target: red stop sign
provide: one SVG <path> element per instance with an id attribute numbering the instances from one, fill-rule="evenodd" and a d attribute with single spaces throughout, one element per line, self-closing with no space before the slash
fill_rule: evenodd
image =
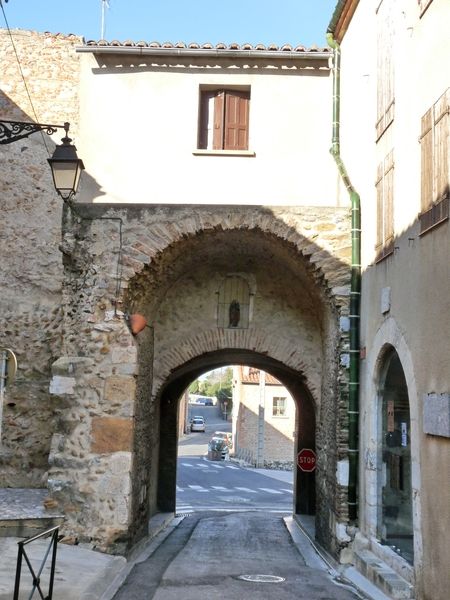
<path id="1" fill-rule="evenodd" d="M 316 467 L 316 454 L 312 449 L 302 448 L 298 454 L 297 458 L 297 462 L 298 466 L 302 471 L 307 472 L 313 472 Z"/>

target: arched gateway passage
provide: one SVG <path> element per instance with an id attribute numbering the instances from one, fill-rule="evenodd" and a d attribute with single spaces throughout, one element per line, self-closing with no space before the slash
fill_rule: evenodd
<path id="1" fill-rule="evenodd" d="M 77 213 L 85 218 L 66 218 L 63 245 L 66 267 L 65 346 L 67 354 L 56 363 L 54 388 L 76 398 L 61 406 L 61 429 L 54 436 L 49 482 L 50 491 L 68 510 L 68 527 L 82 539 L 87 534 L 104 548 L 116 547 L 119 540 L 129 545 L 145 532 L 149 517 L 163 510 L 175 509 L 175 478 L 177 401 L 183 389 L 199 374 L 225 364 L 244 364 L 264 369 L 284 383 L 296 400 L 298 409 L 297 445 L 315 448 L 318 458 L 315 476 L 298 475 L 295 512 L 316 513 L 316 536 L 335 555 L 348 539 L 340 537 L 347 519 L 347 482 L 338 478 L 347 459 L 347 400 L 349 257 L 349 218 L 345 209 L 202 206 L 193 207 L 104 207 L 78 206 Z M 150 325 L 134 337 L 129 328 L 126 313 L 143 315 Z M 119 271 L 111 258 L 117 256 L 118 246 L 121 250 Z"/>
<path id="2" fill-rule="evenodd" d="M 282 382 L 292 395 L 296 403 L 296 438 L 295 443 L 297 451 L 304 447 L 315 449 L 315 409 L 313 400 L 305 385 L 303 375 L 288 368 L 267 356 L 261 356 L 254 352 L 234 350 L 225 350 L 206 354 L 184 365 L 174 373 L 162 391 L 160 397 L 160 424 L 161 436 L 158 475 L 158 487 L 157 500 L 158 508 L 165 513 L 175 511 L 176 499 L 175 489 L 176 485 L 177 439 L 178 400 L 190 382 L 205 372 L 229 364 L 243 364 L 265 370 Z M 294 499 L 293 512 L 300 514 L 315 515 L 315 472 L 307 473 L 298 469 L 294 474 Z"/>

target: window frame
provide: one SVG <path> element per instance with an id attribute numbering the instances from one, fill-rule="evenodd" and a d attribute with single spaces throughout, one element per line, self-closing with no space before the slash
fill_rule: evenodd
<path id="1" fill-rule="evenodd" d="M 272 399 L 272 417 L 275 418 L 287 418 L 287 397 L 285 396 L 273 396 Z M 280 413 L 279 410 L 278 401 L 283 401 L 283 412 Z M 277 407 L 277 413 L 276 411 L 275 413 L 276 409 Z M 276 406 L 276 402 L 277 400 L 277 404 Z"/>
<path id="2" fill-rule="evenodd" d="M 251 93 L 250 86 L 200 86 L 199 93 L 199 108 L 198 121 L 197 148 L 194 154 L 205 154 L 254 155 L 249 149 L 249 129 Z M 237 120 L 229 118 L 231 114 L 237 116 Z M 243 131 L 244 140 L 239 139 Z M 232 136 L 234 143 L 229 143 Z M 234 99 L 237 100 L 233 106 Z"/>

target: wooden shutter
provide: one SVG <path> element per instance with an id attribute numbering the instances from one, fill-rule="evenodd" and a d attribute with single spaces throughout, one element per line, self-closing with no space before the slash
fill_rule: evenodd
<path id="1" fill-rule="evenodd" d="M 393 53 L 394 31 L 393 8 L 393 0 L 385 0 L 378 9 L 377 14 L 377 109 L 376 132 L 376 138 L 379 139 L 383 133 L 392 122 L 394 118 L 395 97 L 394 94 L 394 63 L 392 59 Z"/>
<path id="2" fill-rule="evenodd" d="M 423 212 L 429 208 L 433 200 L 433 110 L 431 107 L 421 119 L 421 199 L 421 211 Z"/>
<path id="3" fill-rule="evenodd" d="M 388 155 L 385 160 L 384 187 L 384 250 L 385 256 L 393 251 L 394 239 L 394 167 L 393 152 L 391 151 Z"/>
<path id="4" fill-rule="evenodd" d="M 434 147 L 435 161 L 434 159 L 435 182 L 436 187 L 433 201 L 438 202 L 449 196 L 450 171 L 449 152 L 449 147 L 450 135 L 449 137 L 450 121 L 449 113 L 450 107 L 450 88 L 438 101 L 435 106 L 434 115 L 434 126 L 435 132 Z"/>
<path id="5" fill-rule="evenodd" d="M 213 146 L 213 150 L 218 150 L 223 149 L 224 133 L 224 122 L 225 100 L 224 102 L 225 95 L 225 91 L 220 91 L 215 93 L 214 110 L 214 123 Z"/>
<path id="6" fill-rule="evenodd" d="M 376 240 L 376 247 L 375 247 L 377 255 L 378 255 L 382 248 L 383 244 L 383 177 L 383 163 L 380 163 L 377 168 L 376 188 L 377 210 L 377 217 Z"/>
<path id="7" fill-rule="evenodd" d="M 249 92 L 226 91 L 225 118 L 225 126 L 224 149 L 231 150 L 248 150 L 248 131 L 249 109 Z"/>
<path id="8" fill-rule="evenodd" d="M 376 252 L 376 260 L 379 261 L 393 252 L 394 248 L 394 164 L 393 151 L 391 151 L 379 165 L 377 169 L 376 189 L 377 199 L 377 213 Z"/>

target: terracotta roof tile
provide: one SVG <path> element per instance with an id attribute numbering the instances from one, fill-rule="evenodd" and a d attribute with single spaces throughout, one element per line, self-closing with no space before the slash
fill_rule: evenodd
<path id="1" fill-rule="evenodd" d="M 242 366 L 240 369 L 241 379 L 242 383 L 255 384 L 259 384 L 260 380 L 260 370 L 249 366 L 248 374 L 244 372 L 244 368 Z M 265 383 L 268 385 L 283 385 L 282 383 L 270 374 L 266 372 L 265 379 Z"/>
<path id="2" fill-rule="evenodd" d="M 89 40 L 85 42 L 85 46 L 92 47 L 97 46 L 108 47 L 130 47 L 143 48 L 162 49 L 166 50 L 173 49 L 204 49 L 205 51 L 212 50 L 254 51 L 266 51 L 284 53 L 292 52 L 297 54 L 306 52 L 331 53 L 330 48 L 320 48 L 316 46 L 312 46 L 308 48 L 302 45 L 293 46 L 289 44 L 284 44 L 281 46 L 274 44 L 265 45 L 260 43 L 253 45 L 248 43 L 240 44 L 234 42 L 229 44 L 221 42 L 214 45 L 208 42 L 203 44 L 192 42 L 188 44 L 181 42 L 174 43 L 170 42 L 161 43 L 156 41 L 148 42 L 142 40 L 137 42 L 130 40 L 122 42 L 115 40 L 109 42 L 105 40 Z"/>

